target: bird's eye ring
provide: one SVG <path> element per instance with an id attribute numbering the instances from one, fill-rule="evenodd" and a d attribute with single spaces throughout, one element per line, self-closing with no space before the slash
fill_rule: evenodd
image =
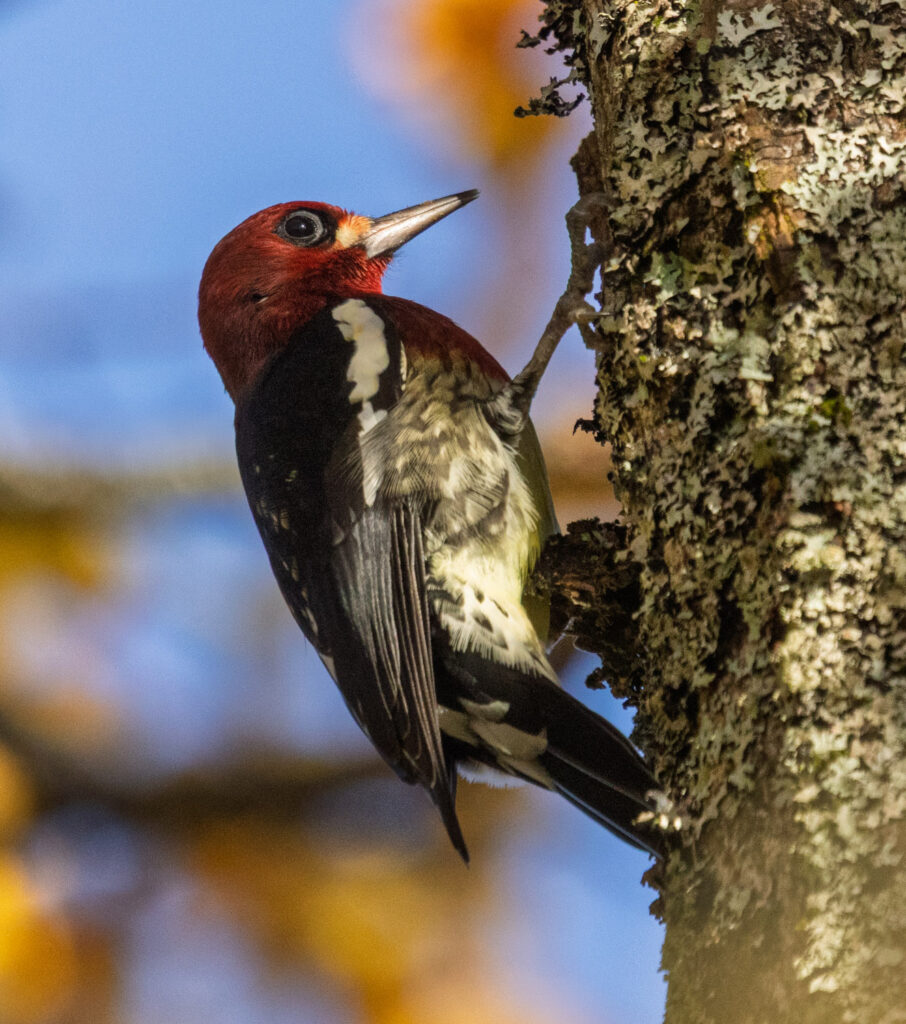
<path id="1" fill-rule="evenodd" d="M 297 210 L 285 217 L 277 228 L 277 232 L 296 245 L 304 247 L 315 245 L 324 240 L 329 234 L 329 229 L 323 218 L 311 210 Z"/>

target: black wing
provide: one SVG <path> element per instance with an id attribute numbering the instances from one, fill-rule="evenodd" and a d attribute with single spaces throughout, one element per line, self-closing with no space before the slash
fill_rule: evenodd
<path id="1" fill-rule="evenodd" d="M 466 851 L 454 810 L 455 773 L 445 757 L 438 721 L 420 513 L 417 501 L 376 498 L 373 476 L 379 469 L 369 459 L 362 438 L 401 397 L 402 361 L 399 337 L 366 303 L 352 299 L 316 316 L 273 358 L 237 406 L 236 427 L 240 471 L 250 505 L 283 595 L 300 625 L 325 661 L 355 718 L 384 759 L 407 781 L 423 784 L 437 804 L 453 843 L 465 858 Z M 371 351 L 362 355 L 370 375 L 363 396 L 352 360 L 360 353 L 358 330 Z M 373 358 L 380 345 L 386 346 L 386 360 Z"/>
<path id="2" fill-rule="evenodd" d="M 334 593 L 340 596 L 341 614 L 337 620 L 339 641 L 334 650 L 335 678 L 358 722 L 402 778 L 421 783 L 431 793 L 456 848 L 466 857 L 466 850 L 454 809 L 455 775 L 444 754 L 438 720 L 420 516 L 414 509 L 403 503 L 392 508 L 365 509 L 332 553 L 331 564 Z"/>

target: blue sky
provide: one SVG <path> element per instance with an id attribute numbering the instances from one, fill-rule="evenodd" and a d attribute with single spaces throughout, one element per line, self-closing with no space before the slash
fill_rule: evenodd
<path id="1" fill-rule="evenodd" d="M 495 245 L 494 212 L 501 199 L 480 167 L 450 156 L 428 133 L 373 96 L 357 76 L 344 42 L 365 5 L 325 0 L 239 4 L 204 0 L 125 5 L 111 0 L 24 0 L 0 11 L 0 307 L 0 434 L 7 460 L 130 467 L 232 456 L 232 409 L 200 345 L 194 314 L 197 282 L 206 256 L 219 237 L 255 209 L 289 199 L 322 199 L 375 215 L 464 188 L 481 187 L 483 198 L 418 240 L 391 271 L 386 289 L 443 310 L 470 327 L 470 296 L 508 254 Z M 124 528 L 116 541 L 130 569 L 119 583 L 115 608 L 92 603 L 70 610 L 56 634 L 64 658 L 68 636 L 94 646 L 116 670 L 95 684 L 122 704 L 136 736 L 175 766 L 226 741 L 248 723 L 248 677 L 261 666 L 217 645 L 215 635 L 237 591 L 279 601 L 242 498 L 238 494 L 176 508 L 151 508 Z M 500 938 L 531 976 L 568 989 L 587 1018 L 647 1024 L 661 1018 L 664 991 L 656 972 L 660 933 L 646 912 L 652 894 L 637 884 L 647 862 L 568 808 L 545 805 L 551 836 L 516 836 L 506 885 L 530 895 L 520 930 Z M 342 709 L 288 620 L 277 633 L 270 712 L 254 728 L 292 743 L 357 742 Z M 549 250 L 549 271 L 531 285 L 533 330 L 505 361 L 512 370 L 527 356 L 566 277 L 566 244 L 561 217 L 576 195 L 567 159 L 584 127 L 571 121 L 547 177 L 526 193 L 525 217 L 537 220 L 539 244 Z M 566 394 L 589 394 L 590 358 L 574 340 L 556 359 L 541 415 L 571 419 L 586 412 L 587 397 L 567 407 Z M 588 696 L 627 728 L 629 716 L 604 694 Z M 305 702 L 298 698 L 300 663 L 308 674 Z M 186 728 L 172 730 L 176 707 Z M 577 681 L 592 667 L 586 660 L 576 670 Z"/>

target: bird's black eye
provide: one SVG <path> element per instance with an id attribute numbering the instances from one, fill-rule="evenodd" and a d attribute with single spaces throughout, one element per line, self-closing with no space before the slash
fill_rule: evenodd
<path id="1" fill-rule="evenodd" d="M 330 229 L 322 216 L 310 210 L 300 210 L 287 215 L 276 230 L 294 244 L 303 247 L 315 245 L 329 237 Z"/>

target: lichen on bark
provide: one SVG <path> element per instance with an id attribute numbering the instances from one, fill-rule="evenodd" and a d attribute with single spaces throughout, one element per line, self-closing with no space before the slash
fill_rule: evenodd
<path id="1" fill-rule="evenodd" d="M 602 559 L 634 582 L 619 595 L 635 629 L 619 629 L 621 652 L 605 657 L 604 670 L 615 690 L 637 703 L 640 739 L 688 818 L 683 841 L 656 881 L 666 928 L 667 1022 L 906 1022 L 906 373 L 903 360 L 906 286 L 906 4 L 881 2 L 588 0 L 546 4 L 547 27 L 576 56 L 591 97 L 596 128 L 574 159 L 582 194 L 603 196 L 595 233 L 605 250 L 599 299 L 597 433 L 613 446 L 614 480 L 622 506 L 622 545 L 602 549 L 588 529 L 584 609 L 613 604 Z M 614 641 L 592 625 L 585 641 L 607 651 Z"/>

